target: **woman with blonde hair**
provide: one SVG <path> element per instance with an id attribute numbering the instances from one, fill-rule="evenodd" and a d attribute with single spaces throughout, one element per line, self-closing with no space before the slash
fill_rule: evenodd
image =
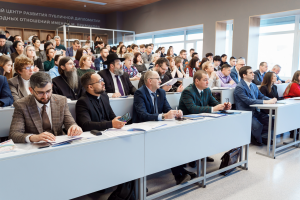
<path id="1" fill-rule="evenodd" d="M 80 68 L 77 69 L 77 73 L 80 78 L 83 74 L 84 74 L 88 72 L 95 72 L 94 69 L 91 69 L 92 63 L 92 57 L 88 55 L 83 55 L 80 60 L 79 63 Z"/>
<path id="2" fill-rule="evenodd" d="M 160 58 L 160 54 L 159 53 L 155 53 L 153 54 L 152 55 L 152 60 L 150 61 L 152 61 L 149 65 L 149 69 L 153 68 L 155 66 L 155 62 Z"/>
<path id="3" fill-rule="evenodd" d="M 299 70 L 294 73 L 291 83 L 287 86 L 287 87 L 284 93 L 284 99 L 292 98 L 293 97 L 300 97 L 300 70 Z"/>
<path id="4" fill-rule="evenodd" d="M 31 45 L 27 45 L 24 50 L 23 54 L 32 60 L 33 60 L 34 64 L 35 67 L 33 71 L 36 72 L 40 71 L 44 71 L 44 66 L 43 68 L 42 62 L 40 58 L 36 56 L 36 52 L 35 47 Z"/>
<path id="5" fill-rule="evenodd" d="M 140 80 L 140 76 L 139 78 L 138 73 L 139 73 L 136 67 L 134 66 L 133 65 L 133 58 L 134 56 L 130 53 L 126 53 L 124 56 L 124 63 L 123 68 L 124 72 L 128 74 L 130 79 L 130 81 L 139 80 Z"/>
<path id="6" fill-rule="evenodd" d="M 214 68 L 211 62 L 209 61 L 207 61 L 202 64 L 202 69 L 208 73 L 209 79 L 208 87 L 210 88 L 217 87 L 221 87 L 221 82 L 218 76 L 214 70 Z"/>
<path id="7" fill-rule="evenodd" d="M 3 55 L 1 56 L 0 57 L 0 65 L 1 71 L 0 69 L 1 73 L 3 70 L 3 72 L 4 73 L 0 74 L 1 75 L 5 76 L 7 79 L 8 81 L 11 77 L 12 79 L 12 60 L 9 56 Z"/>

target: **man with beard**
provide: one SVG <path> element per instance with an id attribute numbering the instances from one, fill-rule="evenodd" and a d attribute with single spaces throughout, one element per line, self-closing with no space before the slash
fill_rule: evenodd
<path id="1" fill-rule="evenodd" d="M 32 95 L 29 95 L 19 100 L 14 103 L 15 110 L 14 111 L 13 118 L 10 129 L 9 138 L 13 140 L 16 143 L 27 143 L 45 141 L 55 141 L 55 136 L 64 135 L 62 127 L 63 124 L 69 136 L 77 136 L 81 134 L 82 130 L 75 122 L 71 114 L 65 97 L 58 95 L 52 94 L 52 83 L 50 75 L 43 72 L 37 72 L 30 77 L 30 87 L 29 89 Z"/>
<path id="2" fill-rule="evenodd" d="M 86 72 L 81 78 L 81 82 L 86 91 L 79 99 L 76 104 L 76 120 L 80 127 L 82 127 L 83 131 L 99 130 L 100 131 L 110 128 L 115 128 L 119 129 L 123 127 L 127 122 L 122 122 L 117 119 L 121 118 L 116 116 L 111 107 L 109 102 L 109 98 L 105 92 L 105 84 L 103 78 L 100 77 L 100 75 L 92 72 Z"/>
<path id="3" fill-rule="evenodd" d="M 77 74 L 77 71 L 74 63 L 70 57 L 63 57 L 59 62 L 58 71 L 60 75 L 60 76 L 53 78 L 53 93 L 65 96 L 69 99 L 73 100 L 77 100 L 80 98 L 84 91 L 84 89 L 82 88 L 80 80 Z"/>
<path id="4" fill-rule="evenodd" d="M 148 71 L 156 71 L 159 75 L 161 80 L 161 84 L 163 84 L 172 79 L 172 76 L 169 70 L 169 68 L 170 64 L 168 59 L 166 58 L 160 58 L 155 62 L 155 66 L 151 69 Z M 178 88 L 176 85 L 171 86 L 165 85 L 164 86 L 160 88 L 164 90 L 167 92 L 181 92 L 183 91 L 183 87 L 181 84 Z M 139 81 L 138 88 L 142 87 L 145 83 L 144 78 L 144 74 L 143 74 Z"/>
<path id="5" fill-rule="evenodd" d="M 124 73 L 122 63 L 120 62 L 124 61 L 124 58 L 118 58 L 117 54 L 111 54 L 107 56 L 107 61 L 104 62 L 104 64 L 107 64 L 108 68 L 98 72 L 100 76 L 104 79 L 104 82 L 106 86 L 106 90 L 107 94 L 110 98 L 117 98 L 121 96 L 134 95 L 136 89 L 132 84 L 130 81 L 128 73 Z"/>

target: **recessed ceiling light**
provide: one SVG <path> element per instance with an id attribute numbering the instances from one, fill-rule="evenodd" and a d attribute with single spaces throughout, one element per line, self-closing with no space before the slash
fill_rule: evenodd
<path id="1" fill-rule="evenodd" d="M 87 3 L 101 5 L 106 5 L 107 3 L 98 2 L 86 0 L 72 0 L 75 1 Z"/>

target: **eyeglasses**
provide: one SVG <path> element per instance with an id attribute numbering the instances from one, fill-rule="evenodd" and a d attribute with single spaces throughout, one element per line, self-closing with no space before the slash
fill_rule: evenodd
<path id="1" fill-rule="evenodd" d="M 87 52 L 83 52 L 83 54 L 87 54 Z"/>
<path id="2" fill-rule="evenodd" d="M 149 78 L 151 79 L 155 79 L 159 81 L 162 79 L 160 78 Z"/>
<path id="3" fill-rule="evenodd" d="M 26 51 L 30 51 L 35 52 L 35 50 L 33 49 L 29 49 Z"/>
<path id="4" fill-rule="evenodd" d="M 164 69 L 161 67 L 160 67 L 162 70 L 166 72 L 168 69 L 169 68 Z"/>
<path id="5" fill-rule="evenodd" d="M 71 65 L 75 66 L 76 64 L 72 62 L 73 63 L 68 63 L 66 64 Z"/>
<path id="6" fill-rule="evenodd" d="M 34 68 L 34 66 L 29 66 L 31 67 L 26 67 L 22 69 L 31 70 L 29 69 L 33 70 Z"/>
<path id="7" fill-rule="evenodd" d="M 100 78 L 97 82 L 89 84 L 90 85 L 92 85 L 98 83 L 104 82 L 104 79 L 102 78 Z"/>
<path id="8" fill-rule="evenodd" d="M 37 95 L 39 97 L 43 97 L 46 93 L 47 97 L 52 91 L 52 89 L 49 90 L 45 92 L 35 91 L 33 88 L 33 90 Z"/>

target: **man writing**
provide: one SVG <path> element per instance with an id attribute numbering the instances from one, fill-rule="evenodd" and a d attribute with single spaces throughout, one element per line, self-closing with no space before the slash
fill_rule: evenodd
<path id="1" fill-rule="evenodd" d="M 29 89 L 32 95 L 30 95 L 19 100 L 14 103 L 15 110 L 14 111 L 12 123 L 10 129 L 9 137 L 16 143 L 25 143 L 45 141 L 55 141 L 55 136 L 63 135 L 62 125 L 64 125 L 68 135 L 71 136 L 77 136 L 81 134 L 82 130 L 75 122 L 71 114 L 65 97 L 58 95 L 52 94 L 52 83 L 50 75 L 43 72 L 37 72 L 30 77 L 30 87 Z"/>

